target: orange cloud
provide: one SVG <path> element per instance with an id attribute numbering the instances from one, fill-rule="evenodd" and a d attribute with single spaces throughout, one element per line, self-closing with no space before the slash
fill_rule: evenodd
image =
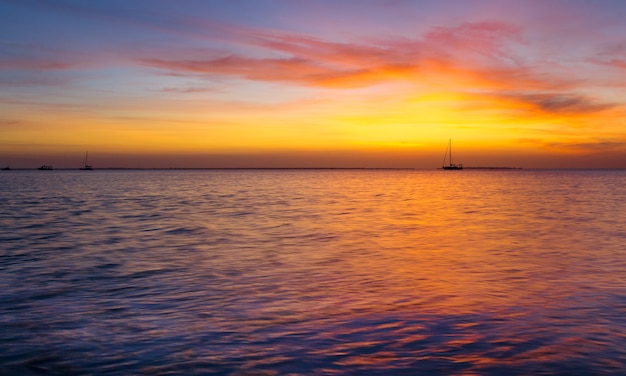
<path id="1" fill-rule="evenodd" d="M 515 27 L 504 23 L 485 22 L 464 24 L 453 28 L 437 27 L 422 38 L 398 38 L 390 40 L 370 41 L 366 43 L 338 43 L 302 36 L 261 33 L 253 33 L 248 37 L 250 42 L 266 49 L 270 57 L 249 57 L 232 54 L 225 56 L 212 56 L 206 59 L 168 59 L 151 57 L 140 59 L 143 64 L 179 74 L 237 77 L 255 81 L 290 82 L 308 86 L 331 87 L 365 87 L 388 81 L 417 80 L 441 70 L 448 75 L 451 71 L 470 72 L 483 77 L 484 82 L 490 81 L 489 76 L 495 72 L 495 80 L 506 78 L 517 81 L 529 75 L 527 70 L 507 49 L 508 43 L 521 43 L 520 31 Z"/>
<path id="2" fill-rule="evenodd" d="M 527 145 L 531 145 L 535 148 L 550 150 L 557 150 L 561 152 L 580 154 L 616 153 L 626 153 L 626 137 L 619 138 L 617 137 L 608 138 L 600 137 L 586 136 L 584 140 L 572 136 L 563 141 L 546 140 L 530 138 L 518 139 L 517 141 Z"/>

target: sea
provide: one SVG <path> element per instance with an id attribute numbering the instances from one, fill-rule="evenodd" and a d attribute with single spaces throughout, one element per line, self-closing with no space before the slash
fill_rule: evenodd
<path id="1" fill-rule="evenodd" d="M 618 375 L 626 374 L 626 170 L 264 170 L 188 170 L 0 171 L 0 375 Z"/>

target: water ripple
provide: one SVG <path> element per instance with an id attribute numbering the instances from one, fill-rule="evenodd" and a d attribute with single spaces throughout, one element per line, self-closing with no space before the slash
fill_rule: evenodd
<path id="1" fill-rule="evenodd" d="M 626 368 L 626 262 L 624 244 L 626 232 L 626 173 L 618 171 L 543 171 L 471 172 L 452 175 L 439 172 L 401 171 L 100 171 L 91 175 L 61 170 L 47 174 L 16 171 L 0 180 L 3 205 L 0 209 L 0 327 L 0 374 L 17 375 L 152 374 L 209 375 L 412 374 L 434 375 L 621 374 Z"/>

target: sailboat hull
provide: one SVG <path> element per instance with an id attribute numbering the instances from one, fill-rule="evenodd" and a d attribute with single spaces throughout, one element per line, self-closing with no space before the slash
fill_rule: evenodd
<path id="1" fill-rule="evenodd" d="M 463 165 L 461 164 L 456 164 L 452 163 L 452 153 L 451 140 L 450 138 L 448 148 L 446 151 L 446 155 L 444 158 L 442 169 L 445 170 L 463 170 Z M 446 163 L 446 157 L 448 157 L 448 151 L 449 153 L 449 165 L 444 164 Z"/>
<path id="2" fill-rule="evenodd" d="M 93 168 L 92 166 L 87 164 L 88 162 L 88 151 L 86 154 L 84 163 L 82 167 L 80 167 L 80 170 L 93 170 Z"/>

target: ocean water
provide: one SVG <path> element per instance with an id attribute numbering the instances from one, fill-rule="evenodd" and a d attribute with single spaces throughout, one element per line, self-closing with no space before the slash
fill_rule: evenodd
<path id="1" fill-rule="evenodd" d="M 0 375 L 524 375 L 533 374 L 594 375 L 626 373 L 626 171 L 531 171 L 285 170 L 97 171 L 0 171 Z"/>

